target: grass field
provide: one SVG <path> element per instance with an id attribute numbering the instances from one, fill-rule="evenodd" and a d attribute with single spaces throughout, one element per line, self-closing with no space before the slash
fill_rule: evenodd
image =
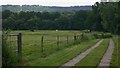
<path id="1" fill-rule="evenodd" d="M 46 30 L 41 30 L 39 31 L 32 32 L 30 31 L 11 31 L 10 34 L 15 34 L 22 33 L 22 56 L 23 62 L 19 64 L 22 65 L 37 65 L 41 66 L 41 65 L 45 66 L 43 65 L 57 66 L 62 64 L 66 62 L 77 55 L 78 54 L 83 51 L 95 44 L 98 40 L 99 39 L 94 39 L 92 35 L 88 33 L 87 35 L 86 33 L 86 38 L 89 37 L 89 39 L 82 41 L 83 40 L 74 41 L 74 35 L 80 35 L 83 33 L 80 31 L 65 31 L 61 30 L 63 31 Z M 16 58 L 17 56 L 17 47 L 16 43 L 18 42 L 10 42 L 10 44 L 14 51 L 15 54 L 16 52 Z M 44 50 L 42 54 L 41 50 L 41 36 L 45 37 L 44 38 L 43 46 Z M 11 40 L 17 40 L 17 38 L 15 37 L 8 37 L 9 42 Z M 59 36 L 59 50 L 57 44 L 57 39 L 56 41 L 58 34 Z M 68 37 L 68 42 L 67 39 L 67 35 Z M 65 58 L 64 59 L 64 60 L 61 59 Z M 94 40 L 91 40 L 92 39 Z M 54 62 L 51 62 L 52 61 Z"/>
<path id="2" fill-rule="evenodd" d="M 44 53 L 45 51 L 47 56 L 47 53 L 49 54 L 53 52 L 55 51 L 53 50 L 58 50 L 57 41 L 57 35 L 59 35 L 59 49 L 61 49 L 68 46 L 69 44 L 69 46 L 73 44 L 76 44 L 76 42 L 74 42 L 74 33 L 77 34 L 81 34 L 81 32 L 79 31 L 56 31 L 58 32 L 54 31 L 49 31 L 45 30 L 47 31 L 37 31 L 33 32 L 29 31 L 12 31 L 11 33 L 15 34 L 20 33 L 22 33 L 22 41 L 23 51 L 26 51 L 24 52 L 22 53 L 25 54 L 27 53 L 27 51 L 32 51 L 30 53 L 34 51 L 35 51 L 39 50 L 41 53 L 41 36 L 45 37 L 44 38 L 43 41 Z M 17 40 L 17 38 L 15 37 L 9 37 L 9 40 Z M 14 43 L 10 42 L 12 43 L 10 44 L 15 46 L 17 42 L 12 42 Z M 68 42 L 67 39 L 67 35 L 68 37 Z M 46 52 L 47 50 L 48 52 Z"/>
<path id="3" fill-rule="evenodd" d="M 41 65 L 46 66 L 58 66 L 62 64 L 63 64 L 68 61 L 74 57 L 78 54 L 84 51 L 88 48 L 94 45 L 98 40 L 90 40 L 92 41 L 88 40 L 90 41 L 81 42 L 81 44 L 75 45 L 71 47 L 66 48 L 62 50 L 50 55 L 50 56 L 45 57 L 47 58 L 40 58 L 33 61 L 31 61 L 30 65 L 34 65 L 37 66 Z M 86 43 L 87 42 L 89 43 Z M 42 61 L 39 61 L 40 60 Z"/>
<path id="4" fill-rule="evenodd" d="M 90 33 L 83 33 L 82 31 L 66 30 L 61 30 L 57 31 L 53 30 L 35 30 L 35 32 L 27 31 L 28 30 L 25 30 L 21 31 L 10 31 L 10 34 L 15 34 L 22 33 L 22 60 L 19 64 L 18 62 L 17 65 L 24 66 L 59 66 L 65 63 L 79 54 L 92 46 L 102 38 L 96 39 L 93 34 L 94 34 L 94 32 Z M 105 51 L 106 51 L 109 40 L 110 39 L 105 39 L 100 46 L 96 48 L 91 52 L 81 61 L 77 64 L 75 65 L 78 66 L 97 66 L 101 59 Z M 8 39 L 9 44 L 12 51 L 12 53 L 14 56 L 15 59 L 17 56 L 17 37 L 9 36 Z M 115 48 L 112 61 L 111 62 L 111 66 L 116 66 L 117 60 L 117 53 L 118 49 L 115 49 L 119 46 L 115 46 Z M 42 53 L 41 39 L 43 35 L 43 51 Z M 78 37 L 82 39 L 74 40 L 74 37 L 75 35 L 80 36 Z M 115 37 L 113 37 L 113 39 L 117 45 L 117 40 L 119 40 Z M 58 42 L 57 38 L 59 35 L 59 45 L 57 45 Z M 81 38 L 81 34 L 84 34 L 83 38 Z M 87 64 L 86 62 L 87 60 Z M 94 60 L 96 61 L 93 61 Z"/>
<path id="5" fill-rule="evenodd" d="M 96 67 L 100 62 L 100 61 L 104 54 L 107 49 L 107 48 L 109 44 L 109 39 L 105 39 L 98 47 L 93 50 L 84 58 L 78 63 L 77 62 L 76 66 L 92 66 L 96 68 Z"/>

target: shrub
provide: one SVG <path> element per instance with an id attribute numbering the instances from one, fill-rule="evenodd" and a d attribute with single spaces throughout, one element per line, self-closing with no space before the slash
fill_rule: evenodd
<path id="1" fill-rule="evenodd" d="M 97 33 L 93 34 L 93 36 L 97 39 L 103 38 L 103 35 L 101 34 L 95 34 Z"/>
<path id="2" fill-rule="evenodd" d="M 101 33 L 97 34 L 99 33 L 94 33 L 93 36 L 98 39 L 103 38 L 111 38 L 112 36 L 112 34 L 110 33 L 102 33 L 104 32 Z"/>
<path id="3" fill-rule="evenodd" d="M 82 36 L 81 40 L 84 41 L 85 40 L 89 40 L 89 37 L 87 35 L 83 34 L 80 36 Z"/>
<path id="4" fill-rule="evenodd" d="M 112 34 L 110 33 L 105 33 L 104 36 L 104 38 L 111 38 L 112 36 Z"/>

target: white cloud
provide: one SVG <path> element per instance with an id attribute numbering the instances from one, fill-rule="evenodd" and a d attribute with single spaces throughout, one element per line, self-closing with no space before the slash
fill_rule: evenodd
<path id="1" fill-rule="evenodd" d="M 18 5 L 29 4 L 30 5 L 35 4 L 49 6 L 68 6 L 81 5 L 92 5 L 96 2 L 101 1 L 99 0 L 2 0 L 1 4 L 0 2 L 1 5 L 6 4 L 13 4 Z"/>

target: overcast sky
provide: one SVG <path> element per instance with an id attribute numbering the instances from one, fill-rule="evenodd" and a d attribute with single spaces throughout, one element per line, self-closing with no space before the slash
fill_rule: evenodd
<path id="1" fill-rule="evenodd" d="M 34 5 L 32 4 L 37 5 L 50 6 L 75 6 L 88 5 L 92 5 L 96 2 L 100 2 L 100 0 L 0 0 L 0 5 L 12 4 L 13 5 L 23 5 L 25 4 L 30 5 Z"/>

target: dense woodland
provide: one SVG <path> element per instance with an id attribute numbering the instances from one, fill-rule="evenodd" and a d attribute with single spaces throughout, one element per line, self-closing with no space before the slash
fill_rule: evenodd
<path id="1" fill-rule="evenodd" d="M 42 30 L 56 30 L 54 29 L 63 30 L 84 30 L 88 29 L 92 31 L 98 31 L 111 32 L 116 34 L 120 34 L 120 6 L 120 2 L 112 3 L 114 2 L 108 3 L 109 2 L 100 3 L 96 2 L 92 7 L 92 10 L 83 10 L 72 12 L 42 12 L 26 11 L 28 12 L 20 11 L 19 13 L 15 12 L 12 12 L 8 10 L 3 11 L 2 13 L 3 25 L 3 29 L 20 30 L 37 30 L 35 29 Z"/>

